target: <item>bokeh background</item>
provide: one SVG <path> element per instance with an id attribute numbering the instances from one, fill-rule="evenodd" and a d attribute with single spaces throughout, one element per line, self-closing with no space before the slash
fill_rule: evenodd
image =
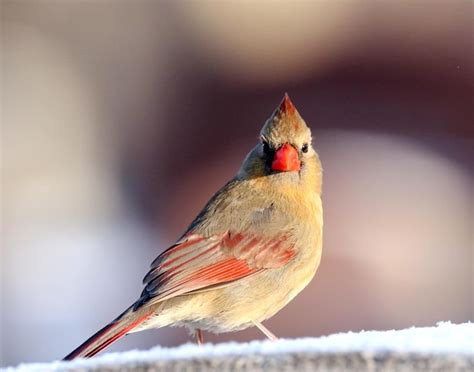
<path id="1" fill-rule="evenodd" d="M 293 302 L 265 324 L 280 337 L 318 336 L 336 332 L 432 325 L 441 320 L 473 321 L 474 159 L 472 1 L 211 2 L 113 1 L 1 1 L 2 224 L 0 365 L 59 359 L 133 302 L 141 290 L 141 280 L 153 258 L 176 239 L 216 189 L 234 174 L 246 153 L 255 144 L 260 127 L 287 91 L 310 127 L 324 167 L 325 230 L 323 260 L 315 280 Z M 170 328 L 133 334 L 115 344 L 110 350 L 178 345 L 190 339 L 184 329 Z M 252 329 L 238 333 L 206 337 L 213 342 L 262 338 L 262 334 Z"/>

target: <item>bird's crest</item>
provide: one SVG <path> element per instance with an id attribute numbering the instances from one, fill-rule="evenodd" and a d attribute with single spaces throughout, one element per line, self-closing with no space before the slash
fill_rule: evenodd
<path id="1" fill-rule="evenodd" d="M 310 131 L 305 122 L 300 115 L 287 93 L 286 92 L 280 104 L 267 121 L 261 131 L 261 137 L 266 141 L 275 145 L 278 145 L 286 142 L 291 143 L 300 142 L 300 139 L 306 137 L 310 136 Z"/>

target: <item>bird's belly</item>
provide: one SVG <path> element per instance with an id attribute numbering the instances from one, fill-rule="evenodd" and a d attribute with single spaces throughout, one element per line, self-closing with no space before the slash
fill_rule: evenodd
<path id="1" fill-rule="evenodd" d="M 184 309 L 187 315 L 174 325 L 184 325 L 190 328 L 204 330 L 219 333 L 243 329 L 253 326 L 253 322 L 261 322 L 273 316 L 297 295 L 312 279 L 319 265 L 321 249 L 318 249 L 310 259 L 296 261 L 283 268 L 264 271 L 242 279 L 220 288 L 182 297 L 179 301 L 183 303 L 179 307 Z M 176 303 L 172 305 L 176 311 Z"/>

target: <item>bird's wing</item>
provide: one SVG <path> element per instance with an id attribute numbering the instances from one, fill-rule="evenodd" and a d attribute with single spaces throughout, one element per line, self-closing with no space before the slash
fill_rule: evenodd
<path id="1" fill-rule="evenodd" d="M 227 232 L 223 234 L 206 237 L 195 234 L 189 234 L 157 257 L 153 262 L 150 270 L 143 280 L 145 287 L 140 298 L 135 305 L 135 310 L 150 301 L 154 303 L 212 286 L 221 285 L 231 282 L 263 270 L 281 267 L 291 260 L 295 254 L 294 246 L 284 233 L 272 238 L 266 238 L 255 235 L 247 235 L 236 233 Z"/>

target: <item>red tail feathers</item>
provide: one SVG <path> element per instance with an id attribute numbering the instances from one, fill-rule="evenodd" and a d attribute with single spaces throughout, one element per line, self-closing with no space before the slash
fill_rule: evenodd
<path id="1" fill-rule="evenodd" d="M 65 361 L 74 359 L 80 357 L 88 358 L 95 355 L 105 348 L 125 335 L 149 318 L 153 314 L 147 314 L 136 317 L 132 317 L 126 316 L 127 310 L 125 313 L 96 333 L 64 358 Z"/>

